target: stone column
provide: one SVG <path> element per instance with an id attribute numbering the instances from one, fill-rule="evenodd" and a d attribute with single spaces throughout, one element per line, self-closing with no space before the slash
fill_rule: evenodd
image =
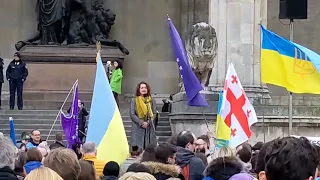
<path id="1" fill-rule="evenodd" d="M 218 91 L 222 89 L 228 65 L 231 61 L 233 63 L 243 86 L 246 90 L 248 96 L 253 98 L 260 97 L 264 94 L 268 94 L 268 91 L 265 85 L 261 84 L 260 73 L 260 41 L 261 40 L 259 23 L 266 25 L 267 21 L 267 0 L 209 0 L 209 22 L 216 30 L 218 38 L 218 57 L 212 73 L 209 86 L 212 91 Z"/>
<path id="2" fill-rule="evenodd" d="M 184 38 L 189 28 L 193 25 L 200 22 L 208 22 L 208 15 L 209 11 L 208 7 L 209 3 L 210 0 L 182 0 L 180 1 L 181 13 L 181 27 L 180 34 L 182 38 Z"/>

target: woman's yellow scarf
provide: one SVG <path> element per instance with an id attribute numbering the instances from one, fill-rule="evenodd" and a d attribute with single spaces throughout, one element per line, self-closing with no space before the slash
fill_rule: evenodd
<path id="1" fill-rule="evenodd" d="M 146 97 L 142 96 L 138 96 L 137 98 L 136 96 L 136 108 L 137 114 L 139 118 L 140 119 L 146 121 L 149 119 L 153 119 L 153 114 L 151 104 L 152 99 L 151 96 Z"/>

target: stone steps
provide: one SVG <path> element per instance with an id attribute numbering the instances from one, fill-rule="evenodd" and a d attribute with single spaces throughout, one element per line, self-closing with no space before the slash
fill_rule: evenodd
<path id="1" fill-rule="evenodd" d="M 14 120 L 16 137 L 19 141 L 21 132 L 30 132 L 34 129 L 40 129 L 43 139 L 46 139 L 58 112 L 57 110 L 20 110 L 22 111 L 16 110 L 1 110 L 0 119 L 0 132 L 4 133 L 5 135 L 9 135 L 10 132 L 9 127 L 9 122 L 8 118 L 11 116 Z M 163 142 L 167 140 L 171 135 L 171 128 L 168 116 L 168 113 L 162 113 L 159 120 L 157 130 L 157 134 L 159 138 L 159 142 Z M 122 116 L 122 118 L 128 140 L 130 140 L 132 122 L 128 114 L 123 113 L 126 114 Z M 62 132 L 62 129 L 59 118 L 56 123 L 53 127 L 52 131 L 49 137 L 49 142 L 53 141 L 57 132 Z"/>

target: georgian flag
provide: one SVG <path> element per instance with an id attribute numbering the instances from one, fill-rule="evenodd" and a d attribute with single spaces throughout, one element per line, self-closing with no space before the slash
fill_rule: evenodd
<path id="1" fill-rule="evenodd" d="M 234 148 L 246 141 L 251 137 L 251 132 L 250 127 L 258 121 L 254 108 L 251 103 L 250 103 L 240 82 L 237 74 L 232 63 L 230 63 L 227 72 L 224 87 L 222 103 L 221 108 L 221 116 L 224 120 L 225 124 L 230 127 L 231 133 L 229 142 L 229 146 Z"/>

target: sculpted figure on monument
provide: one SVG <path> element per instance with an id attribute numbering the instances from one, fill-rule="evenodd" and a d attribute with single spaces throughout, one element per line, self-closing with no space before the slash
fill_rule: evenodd
<path id="1" fill-rule="evenodd" d="M 185 41 L 185 46 L 188 58 L 189 63 L 193 70 L 195 74 L 198 78 L 203 86 L 204 87 L 208 87 L 211 74 L 216 60 L 217 54 L 218 44 L 216 32 L 214 28 L 210 25 L 206 23 L 202 22 L 194 25 L 190 28 L 187 34 Z"/>
<path id="2" fill-rule="evenodd" d="M 100 41 L 102 45 L 113 46 L 117 46 L 124 54 L 129 54 L 129 52 L 119 41 L 111 40 L 109 38 L 111 27 L 114 23 L 116 15 L 109 9 L 104 9 L 104 5 L 103 0 L 38 0 L 36 8 L 38 19 L 38 32 L 36 36 L 25 41 L 19 41 L 16 45 L 16 49 L 19 51 L 23 46 L 28 45 L 85 45 L 96 44 L 97 41 Z"/>

